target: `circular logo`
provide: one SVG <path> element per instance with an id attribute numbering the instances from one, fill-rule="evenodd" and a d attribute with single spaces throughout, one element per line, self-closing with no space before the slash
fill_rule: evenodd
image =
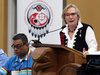
<path id="1" fill-rule="evenodd" d="M 50 21 L 50 12 L 46 6 L 40 3 L 38 3 L 33 5 L 32 5 L 28 11 L 27 16 L 28 21 L 30 25 L 36 28 L 38 28 L 45 27 Z"/>

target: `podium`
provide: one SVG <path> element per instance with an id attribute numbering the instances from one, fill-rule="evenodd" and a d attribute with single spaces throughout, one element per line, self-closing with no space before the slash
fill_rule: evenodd
<path id="1" fill-rule="evenodd" d="M 77 75 L 77 68 L 81 66 L 82 63 L 86 63 L 86 59 L 82 57 L 82 52 L 78 51 L 62 45 L 48 44 L 32 44 L 32 47 L 33 45 L 36 49 L 33 51 L 32 55 L 32 59 L 33 57 L 34 62 L 32 66 L 32 75 Z"/>

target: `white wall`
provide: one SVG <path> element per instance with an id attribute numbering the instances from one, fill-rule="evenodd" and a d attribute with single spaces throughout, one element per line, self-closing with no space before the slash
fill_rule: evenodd
<path id="1" fill-rule="evenodd" d="M 16 16 L 15 10 L 16 12 L 16 6 L 15 8 L 16 4 L 16 0 L 8 0 L 8 54 L 9 58 L 14 55 L 14 51 L 11 47 L 12 43 L 12 38 L 14 35 L 16 31 L 16 27 L 15 29 L 16 25 L 16 18 L 15 14 Z"/>

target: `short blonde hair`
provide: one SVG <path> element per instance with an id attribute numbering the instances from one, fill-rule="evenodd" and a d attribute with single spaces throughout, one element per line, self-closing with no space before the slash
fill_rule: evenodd
<path id="1" fill-rule="evenodd" d="M 64 22 L 64 24 L 67 24 L 65 20 L 65 14 L 68 9 L 72 7 L 76 9 L 76 12 L 78 17 L 78 21 L 81 21 L 81 18 L 79 9 L 73 4 L 68 4 L 70 5 L 67 5 L 64 9 L 62 13 L 62 18 Z"/>

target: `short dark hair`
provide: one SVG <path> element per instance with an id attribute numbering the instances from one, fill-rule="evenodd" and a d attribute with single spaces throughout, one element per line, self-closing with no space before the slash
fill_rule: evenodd
<path id="1" fill-rule="evenodd" d="M 22 33 L 18 33 L 20 34 L 17 34 L 11 39 L 16 40 L 21 39 L 22 43 L 28 43 L 28 39 L 26 35 Z"/>

